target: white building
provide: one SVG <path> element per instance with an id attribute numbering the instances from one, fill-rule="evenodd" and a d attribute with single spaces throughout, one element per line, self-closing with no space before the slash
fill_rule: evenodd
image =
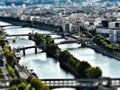
<path id="1" fill-rule="evenodd" d="M 70 32 L 72 31 L 72 25 L 73 24 L 69 23 L 67 25 L 66 23 L 65 30 L 65 31 L 69 33 Z"/>
<path id="2" fill-rule="evenodd" d="M 118 29 L 111 29 L 109 35 L 109 40 L 112 42 L 120 42 L 120 28 Z"/>
<path id="3" fill-rule="evenodd" d="M 109 22 L 108 27 L 108 28 L 112 28 L 111 29 L 116 27 L 115 23 L 116 25 L 116 22 Z"/>
<path id="4" fill-rule="evenodd" d="M 96 33 L 103 34 L 109 34 L 110 30 L 109 28 L 96 28 Z"/>
<path id="5" fill-rule="evenodd" d="M 101 22 L 102 21 L 101 18 L 96 18 L 94 24 L 95 26 L 99 26 L 99 25 Z"/>
<path id="6" fill-rule="evenodd" d="M 65 25 L 65 31 L 68 33 L 75 33 L 80 30 L 80 26 L 76 24 L 73 24 L 69 23 Z"/>

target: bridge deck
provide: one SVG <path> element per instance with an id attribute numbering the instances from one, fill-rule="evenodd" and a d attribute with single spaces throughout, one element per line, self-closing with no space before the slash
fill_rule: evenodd
<path id="1" fill-rule="evenodd" d="M 5 27 L 12 26 L 14 25 L 9 25 L 11 24 L 7 25 L 0 25 L 0 27 Z"/>
<path id="2" fill-rule="evenodd" d="M 115 78 L 111 80 L 111 86 L 113 86 L 120 87 L 120 78 L 116 78 L 115 80 Z"/>
<path id="3" fill-rule="evenodd" d="M 104 86 L 106 82 L 107 84 L 110 80 L 111 84 L 110 88 L 111 86 L 116 87 L 120 87 L 120 78 L 111 78 L 109 79 L 42 79 L 42 82 L 46 84 L 51 88 L 56 88 L 65 87 L 69 87 L 73 88 L 78 87 L 97 87 L 99 84 L 101 86 L 100 82 L 102 82 L 102 86 Z M 10 87 L 9 86 L 9 82 L 10 84 L 11 80 L 8 80 L 0 79 L 0 88 Z"/>
<path id="4" fill-rule="evenodd" d="M 5 36 L 7 37 L 20 36 L 30 36 L 34 34 L 31 33 L 29 34 L 19 34 L 7 35 Z M 63 35 L 63 33 L 40 33 L 43 35 Z"/>
<path id="5" fill-rule="evenodd" d="M 75 40 L 70 40 L 66 41 L 62 41 L 58 43 L 55 44 L 66 44 L 73 43 L 77 43 L 77 41 Z"/>
<path id="6" fill-rule="evenodd" d="M 6 35 L 6 37 L 10 37 L 19 36 L 30 36 L 34 34 L 17 34 L 9 35 L 10 34 Z"/>
<path id="7" fill-rule="evenodd" d="M 71 88 L 80 87 L 97 87 L 98 85 L 99 84 L 95 81 L 97 80 L 89 80 L 91 79 L 87 80 L 81 79 L 82 80 L 72 79 L 47 79 L 45 80 L 46 79 L 42 80 L 44 84 L 45 83 L 46 84 L 51 88 L 65 87 L 73 87 Z"/>
<path id="8" fill-rule="evenodd" d="M 26 47 L 20 47 L 14 49 L 16 50 L 21 50 L 33 48 L 36 48 L 38 46 L 30 46 Z"/>

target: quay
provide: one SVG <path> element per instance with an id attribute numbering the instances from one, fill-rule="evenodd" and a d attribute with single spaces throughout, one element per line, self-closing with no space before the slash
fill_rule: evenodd
<path id="1" fill-rule="evenodd" d="M 96 51 L 97 52 L 98 52 L 104 55 L 108 56 L 112 58 L 114 58 L 120 61 L 120 52 L 114 51 L 110 51 L 106 50 L 99 46 L 95 45 L 85 45 L 88 47 Z"/>

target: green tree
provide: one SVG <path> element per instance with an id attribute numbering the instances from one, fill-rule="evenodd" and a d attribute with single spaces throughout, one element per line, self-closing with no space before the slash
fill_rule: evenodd
<path id="1" fill-rule="evenodd" d="M 86 76 L 89 78 L 98 78 L 102 76 L 102 72 L 100 68 L 98 67 L 92 67 L 87 69 L 86 70 Z"/>
<path id="2" fill-rule="evenodd" d="M 33 76 L 30 75 L 27 79 L 27 82 L 30 83 L 30 82 L 33 77 Z"/>
<path id="3" fill-rule="evenodd" d="M 43 84 L 41 80 L 37 78 L 32 78 L 30 82 L 31 86 L 34 88 L 36 89 L 34 90 L 50 90 L 48 86 L 44 84 Z"/>
<path id="4" fill-rule="evenodd" d="M 51 41 L 53 41 L 50 35 L 46 35 L 45 39 L 46 41 L 46 45 L 50 45 L 49 44 L 54 42 Z"/>
<path id="5" fill-rule="evenodd" d="M 24 81 L 20 78 L 13 78 L 10 84 L 10 86 L 16 86 L 22 83 Z"/>
<path id="6" fill-rule="evenodd" d="M 9 89 L 12 90 L 18 90 L 17 86 L 13 86 Z"/>
<path id="7" fill-rule="evenodd" d="M 5 40 L 0 40 L 0 46 L 4 47 L 6 42 Z"/>
<path id="8" fill-rule="evenodd" d="M 73 55 L 71 54 L 66 50 L 62 52 L 61 53 L 59 59 L 60 57 L 60 61 L 66 62 L 66 63 L 70 61 L 69 57 L 70 58 L 73 58 Z"/>
<path id="9" fill-rule="evenodd" d="M 15 72 L 13 68 L 9 65 L 7 64 L 6 66 L 9 74 L 10 74 L 11 77 L 15 77 Z"/>
<path id="10" fill-rule="evenodd" d="M 6 56 L 7 63 L 12 66 L 13 66 L 14 62 L 15 62 L 15 58 L 13 54 L 12 53 L 8 53 Z"/>
<path id="11" fill-rule="evenodd" d="M 32 78 L 30 82 L 31 86 L 37 90 L 40 90 L 42 85 L 42 81 L 41 80 L 36 78 Z"/>
<path id="12" fill-rule="evenodd" d="M 92 66 L 88 63 L 89 62 L 83 61 L 78 65 L 77 70 L 78 68 L 78 72 L 80 76 L 81 77 L 85 78 L 86 76 L 86 72 L 84 71 Z"/>
<path id="13" fill-rule="evenodd" d="M 24 83 L 22 83 L 18 85 L 18 90 L 29 90 L 27 85 Z"/>
<path id="14" fill-rule="evenodd" d="M 57 44 L 51 43 L 53 44 L 51 44 L 47 47 L 47 51 L 56 58 L 58 58 L 59 57 L 61 53 L 61 49 L 59 48 Z"/>
<path id="15" fill-rule="evenodd" d="M 46 84 L 42 84 L 42 89 L 40 90 L 50 90 L 48 86 Z"/>

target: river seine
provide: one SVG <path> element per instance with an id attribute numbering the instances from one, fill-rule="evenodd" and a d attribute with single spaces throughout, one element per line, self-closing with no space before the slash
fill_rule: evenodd
<path id="1" fill-rule="evenodd" d="M 60 63 L 52 58 L 49 58 L 47 57 L 45 52 L 41 52 L 43 50 L 39 49 L 39 53 L 35 54 L 34 51 L 34 49 L 28 49 L 30 50 L 26 50 L 26 56 L 22 56 L 20 62 L 18 62 L 22 65 L 27 66 L 28 70 L 33 69 L 33 71 L 37 74 L 39 78 L 43 79 L 48 78 L 74 78 L 74 76 L 73 75 L 69 73 L 64 71 L 64 70 L 60 68 L 59 64 Z M 94 51 L 93 49 L 87 48 L 80 48 L 79 49 L 80 45 L 73 43 L 75 44 L 67 44 L 59 45 L 59 47 L 63 50 L 67 50 L 77 58 L 80 60 L 84 60 L 89 62 L 92 66 L 98 66 L 102 69 L 103 73 L 103 77 L 114 77 L 118 78 L 120 74 L 120 69 L 119 71 L 120 65 L 120 61 L 117 60 L 103 55 Z M 34 32 L 45 33 L 50 33 L 50 31 L 41 30 L 30 28 L 23 28 L 10 26 L 5 28 L 8 34 L 26 34 L 33 31 L 34 29 Z M 26 37 L 20 36 L 22 37 L 18 37 L 19 39 L 15 42 L 17 43 L 13 43 L 13 39 L 17 37 L 11 37 L 7 38 L 11 47 L 14 48 L 26 46 L 31 46 L 35 44 L 33 41 L 28 40 L 28 39 L 27 35 Z M 62 88 L 58 89 L 53 89 L 56 90 L 74 90 L 76 89 L 68 88 Z M 55 39 L 55 42 L 59 42 L 65 40 L 64 38 L 60 39 Z M 3 22 L 0 22 L 0 25 L 5 25 L 8 23 Z M 55 37 L 61 37 L 57 35 L 52 35 L 53 39 Z M 21 53 L 22 55 L 22 52 Z"/>

